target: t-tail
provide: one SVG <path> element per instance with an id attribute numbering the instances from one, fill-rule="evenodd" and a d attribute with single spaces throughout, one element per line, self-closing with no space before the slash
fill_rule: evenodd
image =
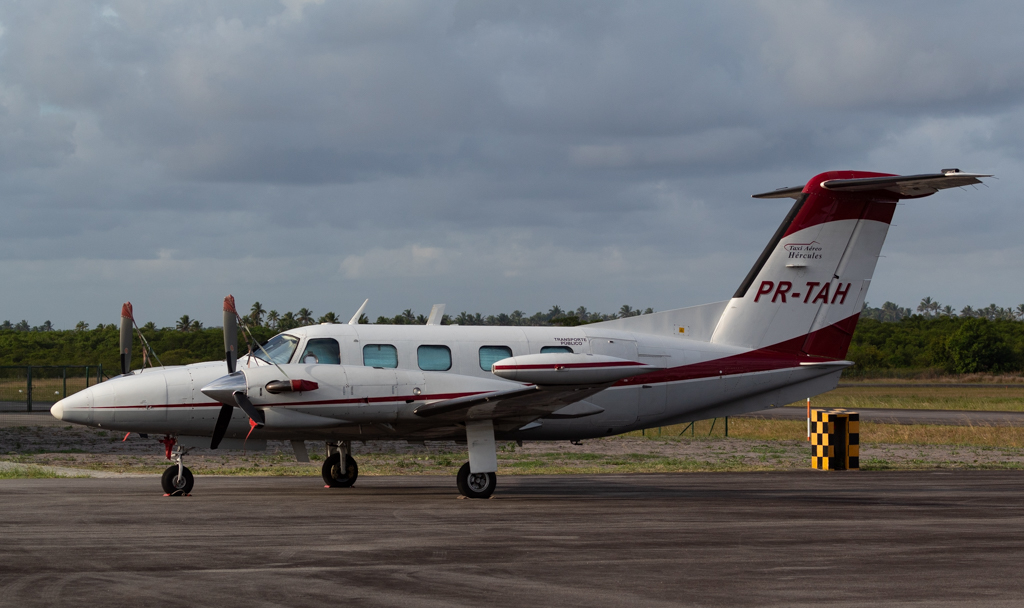
<path id="1" fill-rule="evenodd" d="M 941 189 L 981 183 L 979 178 L 989 175 L 965 173 L 953 168 L 938 173 L 906 176 L 854 171 L 827 172 L 814 177 L 805 185 L 757 195 L 753 198 L 795 198 L 796 202 L 724 310 L 710 341 L 758 349 L 768 349 L 815 358 L 842 359 L 846 354 L 898 200 L 928 196 Z"/>

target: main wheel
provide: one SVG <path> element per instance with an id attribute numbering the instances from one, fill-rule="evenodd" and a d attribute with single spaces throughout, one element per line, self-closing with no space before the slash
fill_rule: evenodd
<path id="1" fill-rule="evenodd" d="M 358 469 L 355 459 L 350 455 L 346 455 L 346 465 L 343 469 L 341 465 L 341 453 L 335 452 L 326 459 L 322 467 L 322 476 L 328 487 L 337 488 L 351 487 L 355 482 L 358 476 Z"/>
<path id="2" fill-rule="evenodd" d="M 166 469 L 162 475 L 161 484 L 163 489 L 167 495 L 188 495 L 191 491 L 194 485 L 194 477 L 191 471 L 187 467 L 183 467 L 181 477 L 178 473 L 179 468 L 178 465 L 172 465 Z"/>
<path id="3" fill-rule="evenodd" d="M 459 490 L 462 495 L 468 498 L 487 498 L 491 496 L 496 486 L 496 474 L 492 472 L 486 473 L 471 473 L 468 461 L 460 469 L 457 475 L 457 485 Z"/>

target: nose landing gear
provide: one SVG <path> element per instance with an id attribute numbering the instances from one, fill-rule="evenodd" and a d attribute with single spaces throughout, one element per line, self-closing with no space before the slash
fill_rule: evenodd
<path id="1" fill-rule="evenodd" d="M 355 482 L 358 476 L 358 467 L 355 460 L 351 455 L 351 441 L 342 441 L 335 444 L 327 443 L 327 456 L 322 467 L 322 476 L 327 488 L 344 488 L 351 487 Z M 332 447 L 337 450 L 332 452 Z"/>
<path id="2" fill-rule="evenodd" d="M 176 439 L 172 437 L 166 437 L 159 442 L 164 444 L 166 450 L 167 458 L 173 460 L 177 463 L 167 468 L 162 475 L 161 484 L 166 496 L 189 496 L 194 484 L 194 477 L 192 473 L 183 463 L 184 456 L 188 453 L 189 449 L 176 444 Z"/>

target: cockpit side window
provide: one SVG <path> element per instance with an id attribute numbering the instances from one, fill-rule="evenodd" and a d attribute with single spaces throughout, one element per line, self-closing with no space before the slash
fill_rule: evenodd
<path id="1" fill-rule="evenodd" d="M 269 363 L 285 364 L 289 362 L 299 342 L 297 337 L 287 334 L 278 334 L 265 343 L 261 348 L 256 348 L 254 354 L 256 357 Z"/>
<path id="2" fill-rule="evenodd" d="M 395 346 L 387 344 L 368 344 L 363 347 L 363 365 L 370 367 L 397 368 L 398 364 L 397 350 Z"/>
<path id="3" fill-rule="evenodd" d="M 339 345 L 337 340 L 329 338 L 308 339 L 302 356 L 299 362 L 310 364 L 340 364 L 341 362 Z"/>
<path id="4" fill-rule="evenodd" d="M 549 353 L 572 353 L 574 352 L 572 348 L 567 346 L 543 346 L 540 351 L 542 354 Z"/>

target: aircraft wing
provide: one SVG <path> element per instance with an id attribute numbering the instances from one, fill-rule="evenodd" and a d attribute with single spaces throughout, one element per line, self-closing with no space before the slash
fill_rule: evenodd
<path id="1" fill-rule="evenodd" d="M 534 385 L 529 385 L 513 389 L 452 399 L 421 405 L 413 412 L 418 416 L 441 423 L 462 422 L 472 420 L 497 420 L 507 418 L 542 417 L 591 396 L 608 388 L 613 383 L 605 383 L 600 385 L 580 386 L 563 386 L 541 387 Z"/>

